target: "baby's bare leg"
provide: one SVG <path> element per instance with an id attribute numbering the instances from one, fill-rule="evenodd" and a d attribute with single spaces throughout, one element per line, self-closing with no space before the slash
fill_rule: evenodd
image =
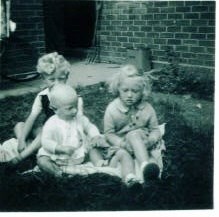
<path id="1" fill-rule="evenodd" d="M 61 177 L 62 175 L 62 171 L 58 165 L 47 156 L 40 156 L 42 157 L 38 157 L 37 162 L 38 165 L 41 170 L 49 174 L 53 175 L 57 177 Z"/>
<path id="2" fill-rule="evenodd" d="M 95 166 L 103 166 L 99 164 L 102 164 L 100 163 L 104 161 L 102 156 L 100 152 L 97 148 L 94 148 L 89 151 L 89 156 L 90 160 L 93 164 Z"/>

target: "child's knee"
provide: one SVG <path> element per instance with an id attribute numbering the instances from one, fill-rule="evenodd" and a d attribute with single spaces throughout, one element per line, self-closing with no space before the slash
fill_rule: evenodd
<path id="1" fill-rule="evenodd" d="M 141 129 L 138 129 L 131 131 L 126 134 L 126 140 L 129 141 L 137 138 L 141 138 L 141 133 L 142 135 Z"/>
<path id="2" fill-rule="evenodd" d="M 116 157 L 119 159 L 126 157 L 131 157 L 131 156 L 125 149 L 121 149 L 116 152 Z"/>
<path id="3" fill-rule="evenodd" d="M 90 150 L 89 153 L 89 157 L 91 162 L 96 166 L 97 166 L 99 161 L 102 160 L 103 160 L 103 158 L 100 151 L 98 149 L 94 148 Z"/>

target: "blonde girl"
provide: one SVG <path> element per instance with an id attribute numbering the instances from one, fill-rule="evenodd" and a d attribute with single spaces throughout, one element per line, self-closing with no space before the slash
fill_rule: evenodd
<path id="1" fill-rule="evenodd" d="M 150 86 L 148 82 L 143 76 L 139 74 L 137 68 L 131 65 L 127 65 L 122 67 L 119 73 L 117 73 L 109 83 L 110 90 L 115 97 L 115 98 L 106 108 L 104 119 L 104 131 L 107 142 L 113 147 L 127 150 L 136 160 L 142 171 L 152 171 L 150 167 L 155 165 L 151 163 L 150 156 L 150 151 L 161 139 L 161 133 L 159 129 L 156 113 L 151 104 L 147 100 L 150 93 Z"/>
<path id="2" fill-rule="evenodd" d="M 38 93 L 35 99 L 30 113 L 25 122 L 20 122 L 15 126 L 14 131 L 17 138 L 18 139 L 17 154 L 12 160 L 11 162 L 15 164 L 19 163 L 26 158 L 39 149 L 41 145 L 40 142 L 40 130 L 33 130 L 34 124 L 40 115 L 40 114 L 45 113 L 46 117 L 45 121 L 54 114 L 53 110 L 49 108 L 49 96 L 50 88 L 56 84 L 66 84 L 68 77 L 71 72 L 71 66 L 68 62 L 63 56 L 58 54 L 56 51 L 52 53 L 46 54 L 39 58 L 37 65 L 37 71 L 41 76 L 46 86 L 46 88 Z M 82 113 L 83 101 L 79 96 L 78 106 L 78 110 Z M 30 138 L 32 133 L 33 139 Z"/>

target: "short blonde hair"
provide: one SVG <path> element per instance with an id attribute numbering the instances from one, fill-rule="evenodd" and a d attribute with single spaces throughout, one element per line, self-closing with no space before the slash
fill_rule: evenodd
<path id="1" fill-rule="evenodd" d="M 75 89 L 68 85 L 64 84 L 55 84 L 50 90 L 50 106 L 56 108 L 60 106 L 65 104 L 66 103 L 72 102 L 76 102 L 77 104 L 78 98 L 77 94 L 75 90 Z"/>
<path id="2" fill-rule="evenodd" d="M 37 67 L 37 72 L 44 75 L 50 75 L 56 72 L 57 71 L 61 71 L 65 74 L 68 75 L 71 71 L 71 66 L 68 62 L 63 56 L 58 54 L 57 52 L 53 52 L 53 53 L 46 54 L 41 57 L 38 60 Z"/>
<path id="3" fill-rule="evenodd" d="M 108 82 L 109 87 L 109 91 L 113 94 L 114 97 L 118 97 L 119 95 L 119 88 L 121 84 L 124 80 L 128 78 L 132 78 L 138 80 L 138 84 L 142 86 L 142 91 L 143 97 L 146 101 L 151 92 L 151 85 L 149 79 L 145 78 L 145 76 L 141 75 L 136 67 L 133 65 L 128 64 L 121 67 L 118 73 L 115 74 Z"/>

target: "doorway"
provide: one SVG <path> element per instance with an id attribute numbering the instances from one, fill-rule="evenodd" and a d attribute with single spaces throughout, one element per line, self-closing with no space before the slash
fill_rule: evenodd
<path id="1" fill-rule="evenodd" d="M 46 51 L 49 52 L 56 51 L 64 55 L 75 57 L 80 57 L 86 54 L 86 49 L 92 45 L 92 41 L 94 32 L 95 20 L 95 1 L 63 0 L 44 0 L 44 23 L 45 31 Z"/>

